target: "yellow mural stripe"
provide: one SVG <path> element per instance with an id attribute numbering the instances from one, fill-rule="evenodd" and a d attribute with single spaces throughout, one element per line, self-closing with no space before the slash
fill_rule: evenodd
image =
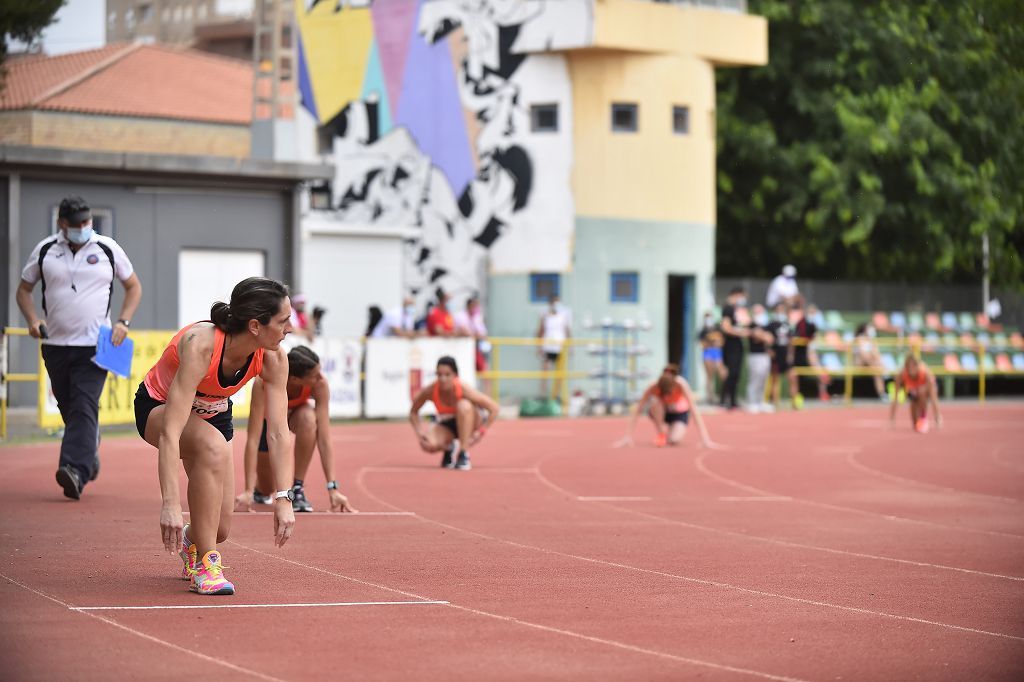
<path id="1" fill-rule="evenodd" d="M 306 53 L 306 61 L 321 123 L 329 121 L 348 103 L 359 98 L 373 37 L 372 15 L 369 8 L 344 7 L 341 11 L 335 12 L 336 2 L 321 2 L 307 13 L 302 0 L 296 0 L 296 20 Z"/>

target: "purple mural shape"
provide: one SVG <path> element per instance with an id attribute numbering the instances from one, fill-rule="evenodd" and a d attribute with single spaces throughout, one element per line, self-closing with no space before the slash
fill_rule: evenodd
<path id="1" fill-rule="evenodd" d="M 410 44 L 399 102 L 393 124 L 407 128 L 420 148 L 444 174 L 455 194 L 460 194 L 476 174 L 458 89 L 457 78 L 447 42 L 441 41 L 432 45 L 423 40 L 413 26 L 409 39 Z"/>
<path id="2" fill-rule="evenodd" d="M 418 3 L 407 0 L 376 0 L 371 7 L 375 39 L 386 85 L 392 116 L 397 112 L 410 43 L 414 38 L 415 23 L 418 11 Z"/>

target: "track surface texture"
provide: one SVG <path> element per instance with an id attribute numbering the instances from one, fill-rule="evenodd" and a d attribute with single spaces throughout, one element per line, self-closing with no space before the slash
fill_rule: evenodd
<path id="1" fill-rule="evenodd" d="M 625 419 L 500 421 L 473 453 L 473 471 L 451 471 L 419 452 L 407 424 L 340 424 L 331 429 L 342 488 L 361 514 L 299 514 L 293 539 L 282 550 L 273 546 L 270 514 L 236 513 L 230 539 L 220 547 L 237 595 L 201 598 L 179 581 L 180 561 L 161 553 L 156 451 L 137 438 L 109 437 L 102 444 L 102 473 L 78 502 L 66 500 L 54 482 L 56 444 L 0 448 L 5 478 L 0 513 L 0 668 L 3 679 L 272 679 L 427 680 L 1022 680 L 1024 675 L 1024 405 L 946 405 L 946 426 L 923 436 L 912 432 L 903 409 L 895 428 L 888 428 L 886 407 L 818 410 L 774 415 L 712 414 L 707 419 L 712 435 L 725 449 L 699 449 L 693 432 L 681 448 L 655 448 L 645 423 L 633 448 L 610 447 L 625 429 Z M 307 480 L 307 493 L 320 513 L 327 499 L 316 459 Z M 234 440 L 239 475 L 243 439 Z"/>

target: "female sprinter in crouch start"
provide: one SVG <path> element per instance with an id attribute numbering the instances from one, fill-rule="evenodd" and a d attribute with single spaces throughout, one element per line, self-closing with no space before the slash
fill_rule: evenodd
<path id="1" fill-rule="evenodd" d="M 697 406 L 697 400 L 685 378 L 679 375 L 679 367 L 672 362 L 665 366 L 659 380 L 648 387 L 637 403 L 626 436 L 614 444 L 615 448 L 633 444 L 633 433 L 640 415 L 644 409 L 645 405 L 649 404 L 648 413 L 656 431 L 655 445 L 659 447 L 678 444 L 684 439 L 691 412 L 699 431 L 702 444 L 709 449 L 721 448 L 711 441 Z"/>
<path id="2" fill-rule="evenodd" d="M 178 552 L 184 563 L 182 578 L 190 580 L 190 590 L 202 594 L 234 594 L 234 585 L 224 577 L 222 560 L 216 545 L 228 538 L 234 498 L 234 470 L 232 454 L 232 404 L 230 397 L 258 375 L 263 380 L 266 396 L 267 436 L 274 479 L 278 492 L 274 496 L 274 525 L 276 545 L 283 546 L 293 529 L 291 438 L 287 422 L 287 397 L 288 359 L 280 343 L 291 330 L 291 309 L 286 286 L 273 280 L 253 276 L 235 285 L 229 305 L 218 301 L 211 309 L 211 320 L 190 324 L 177 333 L 139 387 L 135 401 L 136 421 L 139 434 L 158 450 L 159 479 L 162 499 L 160 522 L 163 544 L 168 553 Z M 183 527 L 178 480 L 179 458 L 188 477 L 187 496 L 191 522 Z"/>
<path id="3" fill-rule="evenodd" d="M 450 469 L 468 470 L 472 467 L 467 449 L 479 442 L 498 416 L 499 405 L 488 396 L 468 386 L 463 386 L 458 377 L 458 369 L 454 358 L 445 355 L 438 360 L 436 370 L 437 380 L 422 389 L 414 398 L 410 411 L 409 418 L 422 450 L 428 453 L 443 451 L 441 466 Z M 433 402 L 437 411 L 435 422 L 426 429 L 421 428 L 419 411 L 428 400 Z M 486 421 L 481 417 L 481 409 L 487 412 Z"/>

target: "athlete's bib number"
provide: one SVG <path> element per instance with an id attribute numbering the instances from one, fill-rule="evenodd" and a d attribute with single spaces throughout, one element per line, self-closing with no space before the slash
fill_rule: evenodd
<path id="1" fill-rule="evenodd" d="M 192 411 L 202 418 L 208 419 L 220 413 L 226 412 L 228 408 L 228 398 L 215 396 L 197 395 L 193 402 Z"/>

